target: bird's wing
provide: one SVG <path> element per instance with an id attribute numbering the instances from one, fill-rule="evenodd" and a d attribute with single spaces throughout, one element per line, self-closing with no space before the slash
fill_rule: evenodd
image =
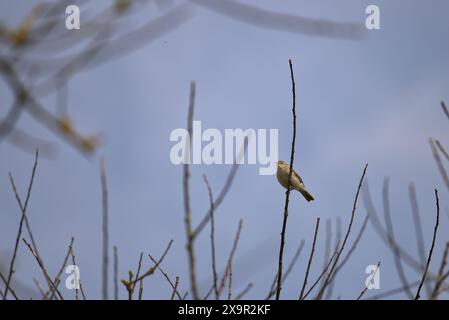
<path id="1" fill-rule="evenodd" d="M 304 183 L 300 176 L 296 173 L 297 172 L 293 170 L 293 174 L 297 177 L 300 183 L 304 185 Z"/>

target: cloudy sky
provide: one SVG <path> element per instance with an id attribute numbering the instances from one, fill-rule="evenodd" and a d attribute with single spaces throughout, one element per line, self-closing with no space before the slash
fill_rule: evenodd
<path id="1" fill-rule="evenodd" d="M 302 238 L 306 241 L 303 254 L 284 287 L 282 298 L 297 298 L 302 283 L 316 218 L 321 217 L 321 228 L 311 275 L 314 279 L 322 270 L 325 241 L 325 220 L 331 219 L 334 237 L 338 216 L 346 230 L 357 185 L 365 164 L 369 163 L 367 178 L 378 213 L 382 216 L 382 181 L 387 175 L 390 179 L 392 215 L 397 239 L 411 255 L 417 256 L 416 240 L 407 190 L 410 181 L 416 184 L 427 249 L 430 244 L 435 217 L 434 188 L 440 189 L 442 209 L 448 206 L 448 195 L 431 154 L 428 138 L 435 137 L 448 144 L 449 122 L 439 106 L 441 100 L 448 100 L 449 57 L 449 2 L 434 0 L 431 5 L 424 1 L 331 1 L 264 0 L 257 3 L 258 7 L 274 12 L 364 25 L 366 7 L 371 4 L 379 5 L 381 29 L 369 31 L 359 40 L 336 39 L 267 28 L 224 15 L 190 2 L 188 19 L 176 28 L 123 57 L 107 61 L 78 74 L 68 85 L 68 110 L 78 129 L 84 133 L 100 133 L 105 142 L 94 156 L 87 158 L 24 113 L 17 126 L 38 137 L 52 142 L 57 147 L 57 155 L 49 160 L 41 157 L 29 207 L 29 219 L 42 255 L 50 271 L 56 272 L 63 260 L 70 237 L 75 236 L 75 249 L 87 297 L 101 297 L 101 195 L 99 171 L 100 156 L 104 156 L 109 189 L 110 243 L 118 247 L 121 279 L 125 277 L 128 269 L 136 269 L 140 251 L 158 256 L 171 238 L 175 241 L 163 265 L 169 276 L 180 276 L 180 287 L 183 292 L 189 289 L 182 202 L 182 167 L 170 163 L 171 131 L 186 126 L 190 80 L 196 80 L 197 92 L 194 119 L 202 122 L 203 129 L 215 128 L 223 132 L 227 128 L 279 129 L 279 159 L 289 160 L 291 139 L 291 86 L 288 59 L 292 59 L 296 77 L 298 125 L 295 165 L 316 201 L 309 203 L 295 193 L 291 198 L 285 258 L 289 262 Z M 239 220 L 243 218 L 243 228 L 233 269 L 235 294 L 250 282 L 255 284 L 247 298 L 265 298 L 276 270 L 285 194 L 274 176 L 260 176 L 258 165 L 241 165 L 227 198 L 216 212 L 217 263 L 221 272 L 224 267 Z M 357 249 L 337 278 L 332 298 L 354 299 L 364 287 L 365 267 L 381 260 L 380 289 L 367 295 L 375 295 L 400 286 L 392 254 L 369 224 Z M 3 272 L 10 260 L 20 214 L 9 184 L 8 172 L 13 173 L 21 193 L 25 192 L 34 157 L 4 140 L 0 140 L 0 249 Z M 191 168 L 191 201 L 194 226 L 200 221 L 210 204 L 202 175 L 206 173 L 216 197 L 224 183 L 231 165 L 196 165 Z M 206 294 L 211 278 L 209 232 L 208 227 L 197 240 L 196 247 L 200 292 Z M 0 21 L 7 26 L 17 25 L 37 1 L 17 1 L 1 0 Z M 33 276 L 43 280 L 29 252 L 21 244 L 15 277 L 25 287 L 34 289 Z M 145 280 L 144 298 L 168 298 L 172 290 L 160 275 Z M 162 15 L 181 2 L 175 1 L 162 7 L 150 2 L 127 25 Z M 13 98 L 3 80 L 0 84 L 0 116 L 4 116 Z M 443 231 L 438 235 L 433 270 L 437 270 L 446 238 Z M 367 212 L 361 200 L 356 213 L 354 230 L 358 231 Z M 40 100 L 51 112 L 56 109 L 54 95 Z M 422 276 L 405 266 L 406 275 L 412 283 Z M 442 212 L 440 231 L 449 227 L 446 213 Z M 74 294 L 63 287 L 62 292 L 68 297 Z M 64 12 L 61 12 L 61 28 L 64 28 Z M 121 298 L 127 296 L 121 287 Z M 151 260 L 144 258 L 145 267 Z"/>

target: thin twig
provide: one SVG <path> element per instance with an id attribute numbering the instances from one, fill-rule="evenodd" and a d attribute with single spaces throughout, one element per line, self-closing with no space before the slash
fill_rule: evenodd
<path id="1" fill-rule="evenodd" d="M 232 275 L 233 277 L 232 270 L 232 264 L 231 264 L 229 269 L 229 273 L 228 290 L 228 295 L 227 299 L 230 300 L 231 300 L 232 294 Z"/>
<path id="2" fill-rule="evenodd" d="M 76 277 L 78 284 L 77 282 L 77 286 L 75 288 L 75 292 L 76 300 L 79 300 L 79 293 L 80 291 L 83 299 L 84 300 L 86 300 L 86 296 L 84 292 L 81 280 L 78 276 Z M 73 246 L 70 247 L 70 252 L 72 260 L 72 264 L 77 267 L 75 254 Z M 78 288 L 79 286 L 79 290 Z"/>
<path id="3" fill-rule="evenodd" d="M 9 290 L 15 299 L 15 300 L 19 300 L 19 299 L 14 290 L 10 287 L 10 289 Z M 0 278 L 6 287 L 6 285 L 7 281 L 3 274 L 0 271 Z M 4 296 L 4 293 L 0 291 L 0 295 L 3 299 Z"/>
<path id="4" fill-rule="evenodd" d="M 253 286 L 253 283 L 249 283 L 244 289 L 243 291 L 236 296 L 235 300 L 239 300 L 243 298 L 250 290 Z"/>
<path id="5" fill-rule="evenodd" d="M 409 183 L 409 196 L 411 204 L 413 219 L 415 227 L 416 236 L 418 252 L 420 259 L 421 264 L 425 266 L 426 260 L 425 245 L 424 240 L 424 236 L 422 228 L 422 224 L 420 216 L 419 208 L 416 193 L 415 187 L 413 183 Z M 427 296 L 430 296 L 430 283 L 426 280 L 425 285 Z"/>
<path id="6" fill-rule="evenodd" d="M 143 280 L 140 280 L 139 283 L 139 289 L 138 296 L 138 300 L 142 300 L 143 292 Z"/>
<path id="7" fill-rule="evenodd" d="M 405 272 L 403 268 L 402 261 L 400 255 L 400 251 L 395 247 L 391 245 L 396 242 L 395 238 L 393 225 L 390 211 L 389 196 L 389 180 L 386 176 L 384 180 L 383 191 L 383 202 L 385 222 L 388 240 L 389 240 L 390 244 L 393 248 L 393 253 L 394 261 L 399 278 L 404 287 L 405 287 L 408 282 Z M 405 293 L 410 299 L 414 297 L 410 289 L 405 288 Z"/>
<path id="8" fill-rule="evenodd" d="M 339 270 L 343 269 L 342 268 L 346 263 L 349 259 L 352 254 L 355 250 L 360 241 L 368 223 L 369 217 L 369 215 L 367 214 L 362 224 L 362 226 L 358 233 L 354 242 L 350 249 L 348 251 L 346 255 L 343 259 L 341 263 L 337 266 L 333 274 L 337 274 Z"/>
<path id="9" fill-rule="evenodd" d="M 206 176 L 207 175 L 203 175 L 203 178 L 207 187 L 209 196 L 210 203 L 211 227 L 211 232 L 210 236 L 211 242 L 211 254 L 212 264 L 213 282 L 213 286 L 215 294 L 215 299 L 218 300 L 219 296 L 217 284 L 218 279 L 216 267 L 215 244 L 215 233 L 214 210 L 214 203 L 212 191 L 211 187 Z"/>
<path id="10" fill-rule="evenodd" d="M 431 137 L 429 140 L 429 143 L 431 147 L 432 153 L 433 155 L 439 171 L 447 188 L 449 189 L 449 177 L 447 172 L 443 164 L 440 156 L 436 147 L 434 140 Z"/>
<path id="11" fill-rule="evenodd" d="M 287 268 L 285 273 L 284 273 L 282 281 L 285 282 L 296 264 L 301 254 L 305 244 L 305 240 L 303 239 L 302 239 L 294 255 Z M 272 298 L 271 297 L 275 295 L 276 291 L 275 287 L 276 285 L 277 277 L 277 273 L 276 273 L 272 282 L 268 296 L 264 299 L 268 300 Z"/>
<path id="12" fill-rule="evenodd" d="M 326 218 L 326 231 L 325 246 L 324 250 L 323 269 L 324 269 L 328 263 L 331 253 L 331 248 L 332 228 L 332 220 L 328 218 L 327 220 Z M 324 279 L 325 281 L 324 277 L 321 284 L 321 287 L 324 283 Z"/>
<path id="13" fill-rule="evenodd" d="M 449 120 L 449 112 L 444 102 L 445 101 L 441 101 L 440 103 L 443 110 L 445 114 L 448 118 Z"/>
<path id="14" fill-rule="evenodd" d="M 327 264 L 324 268 L 323 270 L 316 280 L 305 294 L 302 299 L 303 300 L 305 300 L 312 291 L 317 285 L 327 272 L 329 269 L 333 261 L 337 254 L 337 252 L 336 250 L 330 258 Z"/>
<path id="15" fill-rule="evenodd" d="M 415 298 L 415 300 L 419 300 L 420 298 L 420 292 L 423 284 L 426 278 L 428 269 L 430 264 L 435 244 L 436 237 L 438 229 L 439 223 L 439 217 L 440 213 L 438 212 L 440 211 L 439 202 L 438 192 L 436 188 L 435 190 L 436 206 L 436 221 L 433 234 L 432 242 L 429 253 L 425 269 L 423 274 L 422 279 L 417 291 Z"/>
<path id="16" fill-rule="evenodd" d="M 41 286 L 39 282 L 36 278 L 33 277 L 33 280 L 38 290 L 42 296 L 43 299 L 47 300 L 48 298 L 47 292 L 44 291 Z"/>
<path id="17" fill-rule="evenodd" d="M 401 259 L 409 266 L 413 268 L 416 271 L 422 273 L 425 266 L 420 264 L 417 260 L 396 242 L 392 243 L 389 240 L 386 231 L 382 225 L 372 201 L 370 193 L 368 184 L 365 184 L 365 187 L 363 189 L 363 198 L 366 209 L 370 218 L 370 221 L 375 231 L 388 247 L 392 250 L 399 250 Z"/>
<path id="18" fill-rule="evenodd" d="M 60 278 L 62 275 L 67 264 L 68 260 L 70 256 L 70 251 L 72 246 L 74 242 L 74 237 L 71 237 L 71 238 L 66 255 L 63 261 L 63 263 L 56 276 L 54 282 L 56 285 L 56 287 L 58 287 L 60 282 Z M 54 297 L 55 293 L 53 289 L 51 287 L 46 294 L 46 295 L 51 301 Z"/>
<path id="19" fill-rule="evenodd" d="M 32 253 L 36 260 L 44 275 L 47 280 L 51 285 L 61 300 L 64 300 L 63 297 L 57 288 L 55 284 L 52 280 L 48 272 L 45 268 L 41 261 L 34 251 L 31 245 L 24 239 L 22 239 L 25 244 L 26 244 L 30 251 Z"/>
<path id="20" fill-rule="evenodd" d="M 442 145 L 439 141 L 440 140 L 435 140 L 436 145 L 441 152 L 444 156 L 446 159 L 447 160 L 449 161 L 449 155 L 445 148 Z"/>
<path id="21" fill-rule="evenodd" d="M 7 278 L 6 285 L 3 295 L 3 300 L 6 300 L 8 293 L 12 276 L 14 272 L 14 265 L 16 258 L 17 254 L 23 226 L 26 216 L 26 211 L 28 206 L 28 202 L 30 197 L 35 175 L 39 155 L 39 151 L 36 150 L 33 168 L 29 184 L 26 198 L 24 206 L 21 209 L 22 213 L 21 218 L 19 225 L 19 229 L 17 234 L 12 257 L 10 264 Z M 9 176 L 12 187 L 18 201 L 20 200 L 15 185 L 14 180 L 10 172 Z"/>
<path id="22" fill-rule="evenodd" d="M 102 195 L 102 207 L 103 211 L 102 218 L 103 247 L 102 268 L 102 296 L 103 300 L 108 300 L 108 272 L 109 258 L 108 254 L 109 250 L 108 210 L 108 192 L 104 161 L 104 158 L 101 158 L 100 163 L 100 175 Z"/>
<path id="23" fill-rule="evenodd" d="M 122 280 L 122 281 L 125 285 L 126 286 L 130 285 L 134 286 L 136 283 L 150 275 L 154 274 L 154 273 L 165 258 L 174 240 L 170 240 L 166 248 L 161 256 L 158 261 L 155 261 L 155 265 L 147 270 L 145 273 L 135 279 L 130 281 Z M 152 258 L 150 254 L 150 258 Z"/>
<path id="24" fill-rule="evenodd" d="M 247 137 L 245 137 L 243 146 L 241 148 L 238 155 L 237 155 L 226 179 L 223 187 L 214 202 L 214 212 L 218 208 L 225 198 L 232 185 L 234 179 L 238 170 L 240 161 L 245 155 L 247 148 L 248 141 Z M 210 220 L 211 214 L 210 215 L 210 208 L 201 221 L 198 225 L 193 231 L 193 239 L 197 239 L 196 238 L 204 228 Z"/>
<path id="25" fill-rule="evenodd" d="M 114 276 L 113 274 L 114 280 L 114 299 L 117 300 L 119 299 L 118 290 L 118 270 L 119 266 L 118 257 L 118 251 L 117 246 L 113 246 L 114 265 Z"/>
<path id="26" fill-rule="evenodd" d="M 351 216 L 346 234 L 340 249 L 337 252 L 337 254 L 331 268 L 321 289 L 317 296 L 318 300 L 321 297 L 328 284 L 329 284 L 333 277 L 333 273 L 338 263 L 340 257 L 345 247 L 345 245 L 349 237 L 354 219 L 358 200 L 360 192 L 363 182 L 367 170 L 368 164 L 366 164 L 359 182 L 353 205 Z"/>
<path id="27" fill-rule="evenodd" d="M 367 283 L 369 283 L 373 280 L 376 275 L 377 271 L 378 272 L 380 265 L 380 261 L 379 261 L 376 268 L 371 277 Z M 368 285 L 366 285 L 364 289 L 362 291 L 357 298 L 357 300 L 360 300 L 364 294 L 365 294 L 368 289 Z"/>
<path id="28" fill-rule="evenodd" d="M 291 148 L 290 164 L 289 173 L 289 178 L 287 187 L 285 200 L 283 221 L 282 226 L 280 246 L 279 254 L 278 269 L 277 286 L 276 291 L 276 295 L 275 299 L 279 301 L 281 292 L 282 280 L 283 256 L 285 244 L 285 238 L 288 215 L 289 198 L 291 189 L 291 179 L 293 171 L 294 161 L 294 157 L 296 137 L 296 92 L 294 75 L 292 62 L 289 58 L 289 63 L 290 71 L 292 86 L 292 106 L 293 128 L 293 132 Z"/>
<path id="29" fill-rule="evenodd" d="M 175 279 L 175 284 L 173 288 L 173 290 L 171 295 L 170 300 L 174 300 L 174 298 L 177 292 L 177 290 L 179 283 L 179 278 L 177 275 Z M 178 296 L 180 299 L 180 297 L 178 292 Z"/>
<path id="30" fill-rule="evenodd" d="M 445 248 L 440 266 L 437 278 L 435 282 L 435 285 L 431 295 L 430 294 L 430 299 L 436 299 L 438 296 L 441 285 L 444 280 L 444 276 L 443 273 L 445 269 L 446 263 L 447 265 L 447 260 L 449 249 L 449 242 L 447 242 Z"/>
<path id="31" fill-rule="evenodd" d="M 179 300 L 183 300 L 177 290 L 177 282 L 179 282 L 179 277 L 176 277 L 177 280 L 175 282 L 175 284 L 174 284 L 168 275 L 162 268 L 160 265 L 161 260 L 159 263 L 150 255 L 149 256 L 150 258 L 153 262 L 157 268 L 165 278 L 172 288 L 173 289 L 173 293 L 171 294 L 175 294 L 178 296 Z"/>
<path id="32" fill-rule="evenodd" d="M 191 290 L 194 300 L 199 300 L 199 295 L 197 285 L 195 259 L 194 246 L 191 217 L 190 199 L 189 178 L 190 177 L 189 166 L 191 149 L 190 140 L 187 140 L 186 144 L 186 157 L 188 154 L 188 158 L 184 160 L 183 171 L 183 192 L 185 216 L 184 218 L 185 222 L 185 229 L 187 240 L 187 245 L 186 247 L 188 255 L 189 270 L 190 278 Z M 192 137 L 193 129 L 193 117 L 195 101 L 196 85 L 193 80 L 190 85 L 190 92 L 187 125 L 189 137 Z"/>
<path id="33" fill-rule="evenodd" d="M 320 221 L 320 220 L 319 216 L 316 221 L 316 223 L 313 240 L 311 251 L 309 258 L 305 275 L 301 291 L 300 290 L 299 300 L 303 299 L 304 292 L 307 285 L 307 281 L 309 274 L 314 255 L 316 242 L 318 234 Z"/>
<path id="34" fill-rule="evenodd" d="M 234 238 L 234 241 L 229 255 L 226 266 L 225 271 L 221 279 L 219 289 L 218 287 L 219 297 L 225 286 L 227 278 L 230 274 L 232 266 L 233 259 L 235 254 L 240 237 L 241 232 L 243 224 L 243 220 L 241 219 L 240 218 L 236 234 Z"/>
<path id="35" fill-rule="evenodd" d="M 334 252 L 338 252 L 339 250 L 339 246 L 341 242 L 342 238 L 342 224 L 341 217 L 337 215 L 336 222 L 336 226 L 335 243 Z M 324 299 L 327 300 L 331 299 L 335 283 L 335 278 L 337 274 L 335 271 L 338 269 L 336 268 L 328 285 L 325 291 L 326 295 Z M 321 296 L 320 299 L 322 298 Z"/>
<path id="36" fill-rule="evenodd" d="M 380 299 L 391 296 L 392 295 L 400 293 L 404 293 L 403 292 L 405 288 L 406 287 L 402 286 L 401 287 L 393 289 L 390 290 L 380 294 L 369 297 L 367 300 L 371 300 Z M 407 284 L 407 288 L 411 288 L 415 287 L 419 285 L 421 281 L 419 280 L 412 283 Z M 426 279 L 426 282 L 430 281 L 428 280 L 430 279 Z"/>

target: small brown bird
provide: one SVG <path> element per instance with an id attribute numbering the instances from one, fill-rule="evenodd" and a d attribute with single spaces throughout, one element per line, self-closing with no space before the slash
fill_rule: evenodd
<path id="1" fill-rule="evenodd" d="M 295 170 L 292 170 L 291 183 L 291 190 L 296 190 L 300 192 L 308 202 L 314 200 L 314 198 L 305 188 L 303 181 L 299 175 L 297 174 Z M 283 161 L 277 161 L 277 178 L 279 182 L 284 188 L 288 188 L 288 181 L 289 175 L 290 165 Z"/>

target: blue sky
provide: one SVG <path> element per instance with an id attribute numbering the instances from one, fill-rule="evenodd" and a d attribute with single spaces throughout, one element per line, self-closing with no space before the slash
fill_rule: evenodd
<path id="1" fill-rule="evenodd" d="M 341 218 L 344 230 L 349 219 L 356 187 L 365 163 L 369 163 L 367 178 L 377 209 L 381 214 L 383 177 L 390 176 L 392 213 L 398 241 L 416 257 L 415 234 L 407 191 L 409 182 L 416 183 L 427 248 L 430 244 L 435 216 L 433 188 L 440 189 L 442 208 L 446 208 L 448 195 L 432 158 L 428 142 L 430 135 L 448 144 L 449 123 L 438 106 L 441 100 L 448 100 L 449 56 L 447 1 L 401 1 L 280 1 L 263 0 L 256 5 L 273 11 L 334 20 L 364 23 L 366 5 L 377 4 L 381 11 L 381 30 L 367 31 L 367 37 L 358 41 L 330 39 L 261 28 L 232 19 L 192 5 L 193 16 L 178 28 L 132 53 L 77 75 L 68 85 L 69 112 L 81 132 L 101 132 L 106 141 L 94 157 L 87 159 L 24 114 L 18 125 L 41 138 L 54 142 L 58 149 L 57 157 L 51 160 L 41 159 L 29 209 L 29 218 L 42 254 L 51 271 L 56 272 L 65 254 L 70 236 L 75 236 L 75 250 L 88 297 L 101 297 L 101 196 L 98 159 L 104 155 L 109 187 L 111 245 L 118 245 L 121 277 L 131 268 L 135 270 L 140 252 L 159 255 L 171 238 L 174 244 L 163 265 L 171 277 L 180 276 L 182 292 L 188 289 L 182 195 L 182 167 L 171 164 L 169 154 L 173 144 L 169 139 L 171 130 L 185 127 L 190 81 L 195 80 L 198 87 L 194 120 L 201 120 L 204 128 L 279 129 L 279 158 L 288 160 L 291 140 L 291 89 L 288 59 L 293 60 L 297 87 L 298 126 L 295 165 L 316 200 L 309 204 L 296 194 L 292 196 L 287 234 L 286 259 L 290 258 L 302 238 L 306 240 L 305 251 L 284 287 L 283 298 L 296 298 L 302 282 L 316 217 L 323 219 L 312 276 L 319 274 L 323 261 L 325 220 Z M 240 217 L 245 221 L 234 266 L 235 292 L 242 290 L 249 281 L 255 284 L 247 298 L 264 298 L 275 274 L 285 194 L 274 176 L 259 176 L 259 165 L 242 165 L 231 190 L 216 214 L 218 266 L 224 266 Z M 364 286 L 365 266 L 382 261 L 380 289 L 372 295 L 400 286 L 391 254 L 369 225 L 357 250 L 337 278 L 334 297 L 355 298 Z M 12 171 L 20 190 L 24 191 L 34 158 L 2 140 L 0 146 L 0 201 L 1 205 L 0 244 L 2 266 L 8 264 L 19 219 L 19 212 L 9 185 L 8 172 Z M 219 192 L 229 170 L 230 165 L 192 166 L 191 197 L 194 225 L 202 218 L 209 205 L 202 174 L 207 174 L 215 196 Z M 197 241 L 198 273 L 202 292 L 207 291 L 211 276 L 208 228 Z M 0 1 L 0 21 L 13 26 L 24 16 L 36 1 L 4 1 Z M 32 277 L 41 275 L 30 254 L 21 245 L 15 278 L 33 289 Z M 146 280 L 144 298 L 167 298 L 171 292 L 166 282 L 158 275 Z M 4 82 L 0 82 L 0 116 L 4 115 L 12 99 Z M 440 261 L 445 239 L 443 230 L 449 226 L 443 211 L 435 259 Z M 366 212 L 361 201 L 357 210 L 355 230 L 359 228 Z M 42 100 L 49 110 L 55 110 L 54 96 Z M 420 275 L 406 268 L 410 282 L 419 279 Z M 153 16 L 162 13 L 150 5 Z M 63 289 L 67 297 L 73 293 Z"/>

